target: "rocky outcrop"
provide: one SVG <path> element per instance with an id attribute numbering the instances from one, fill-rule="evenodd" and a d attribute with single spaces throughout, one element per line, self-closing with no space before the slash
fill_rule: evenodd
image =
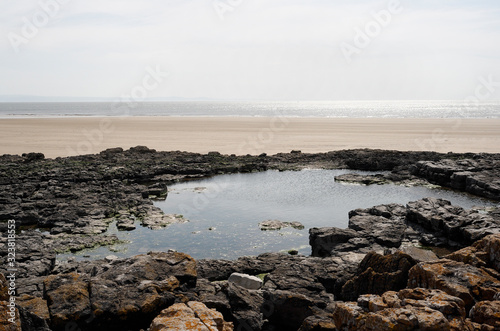
<path id="1" fill-rule="evenodd" d="M 209 309 L 203 303 L 191 301 L 186 303 L 177 303 L 163 310 L 153 321 L 149 329 L 151 331 L 184 330 L 209 331 L 232 331 L 233 327 L 232 323 L 226 322 L 220 313 L 213 309 Z"/>
<path id="2" fill-rule="evenodd" d="M 461 298 L 465 303 L 467 309 L 471 309 L 475 302 L 486 300 L 492 300 L 494 296 L 500 289 L 500 278 L 497 272 L 496 277 L 492 276 L 487 270 L 482 269 L 463 263 L 444 259 L 430 263 L 419 263 L 410 270 L 408 284 L 409 287 L 420 287 L 440 289 L 451 295 Z"/>
<path id="3" fill-rule="evenodd" d="M 405 206 L 396 204 L 382 205 L 366 209 L 358 209 L 350 212 L 348 229 L 328 228 L 313 228 L 309 230 L 309 238 L 313 256 L 337 256 L 349 251 L 354 251 L 364 253 L 371 251 L 382 252 L 387 249 L 402 249 L 408 246 L 424 245 L 429 246 L 462 248 L 490 234 L 500 233 L 500 218 L 496 211 L 482 212 L 475 210 L 466 210 L 460 207 L 451 205 L 447 200 L 432 198 L 425 198 L 417 201 L 410 202 Z"/>
<path id="4" fill-rule="evenodd" d="M 405 289 L 398 292 L 390 291 L 385 293 L 381 296 L 375 295 L 363 295 L 355 302 L 338 303 L 333 313 L 333 319 L 337 329 L 344 330 L 459 330 L 475 329 L 474 324 L 466 318 L 464 302 L 458 298 L 447 294 L 439 290 L 417 289 Z"/>
<path id="5" fill-rule="evenodd" d="M 480 196 L 496 200 L 500 200 L 500 180 L 497 175 L 500 170 L 500 161 L 495 155 L 483 155 L 481 157 L 462 159 L 445 159 L 438 161 L 421 161 L 416 163 L 411 170 L 412 174 L 426 179 L 432 183 L 468 192 Z"/>
<path id="6" fill-rule="evenodd" d="M 171 305 L 177 300 L 174 292 L 180 289 L 187 290 L 196 286 L 197 277 L 196 263 L 190 256 L 172 251 L 171 253 L 149 253 L 145 255 L 140 255 L 127 259 L 117 259 L 67 263 L 68 265 L 60 269 L 61 273 L 48 276 L 43 280 L 43 298 L 24 295 L 19 298 L 19 305 L 25 310 L 43 320 L 50 321 L 50 327 L 54 330 L 64 330 L 70 324 L 82 330 L 90 330 L 103 329 L 109 330 L 138 329 L 147 327 L 151 320 L 155 316 L 163 309 Z"/>

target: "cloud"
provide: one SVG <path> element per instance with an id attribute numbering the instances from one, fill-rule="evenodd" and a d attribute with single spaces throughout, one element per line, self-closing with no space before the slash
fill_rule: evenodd
<path id="1" fill-rule="evenodd" d="M 342 43 L 353 44 L 357 29 L 363 30 L 374 18 L 373 13 L 387 9 L 389 1 L 344 1 L 246 0 L 230 2 L 235 5 L 220 18 L 211 1 L 109 0 L 68 1 L 28 43 L 20 45 L 20 53 L 14 52 L 6 36 L 12 32 L 21 34 L 24 22 L 43 9 L 37 1 L 11 1 L 6 2 L 0 15 L 0 34 L 5 35 L 0 44 L 0 60 L 7 65 L 0 69 L 0 74 L 10 79 L 0 82 L 0 93 L 75 96 L 116 96 L 137 82 L 148 65 L 160 65 L 171 72 L 169 83 L 154 92 L 156 96 L 169 96 L 260 99 L 445 98 L 458 98 L 474 87 L 478 76 L 489 73 L 500 76 L 500 47 L 496 41 L 500 39 L 499 6 L 494 2 L 485 2 L 480 6 L 471 1 L 422 1 L 417 3 L 401 0 L 403 12 L 392 16 L 390 24 L 382 28 L 379 34 L 348 63 L 339 48 Z"/>

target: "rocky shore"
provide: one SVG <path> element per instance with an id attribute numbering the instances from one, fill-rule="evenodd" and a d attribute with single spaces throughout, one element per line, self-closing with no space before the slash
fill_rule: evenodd
<path id="1" fill-rule="evenodd" d="M 166 199 L 168 185 L 179 181 L 228 173 L 311 168 L 385 171 L 375 176 L 349 175 L 335 180 L 365 184 L 440 185 L 500 202 L 500 154 L 465 154 L 371 150 L 349 150 L 315 154 L 307 154 L 296 151 L 274 155 L 245 156 L 225 155 L 213 152 L 204 155 L 184 152 L 159 152 L 139 146 L 126 151 L 120 148 L 110 149 L 94 155 L 49 159 L 38 153 L 0 156 L 0 230 L 2 234 L 0 250 L 0 272 L 9 277 L 8 220 L 16 221 L 16 324 L 8 322 L 9 280 L 0 275 L 0 330 L 46 331 L 51 330 L 172 330 L 179 329 L 212 330 L 442 330 L 500 330 L 500 212 L 498 208 L 465 210 L 446 201 L 430 197 L 403 205 L 391 204 L 350 211 L 348 229 L 314 228 L 309 230 L 312 256 L 270 253 L 233 260 L 195 260 L 181 252 L 153 252 L 128 258 L 109 257 L 93 261 L 56 261 L 56 253 L 115 244 L 119 239 L 105 233 L 112 221 L 122 230 L 134 230 L 136 222 L 154 229 L 185 220 L 179 215 L 166 215 L 152 204 L 152 199 Z"/>

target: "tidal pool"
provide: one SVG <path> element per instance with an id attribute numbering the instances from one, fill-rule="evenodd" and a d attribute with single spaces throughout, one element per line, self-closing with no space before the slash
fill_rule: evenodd
<path id="1" fill-rule="evenodd" d="M 121 239 L 130 243 L 110 247 L 103 247 L 75 254 L 62 254 L 59 258 L 74 256 L 78 258 L 101 258 L 110 254 L 124 257 L 154 251 L 165 251 L 172 249 L 189 254 L 196 259 L 206 258 L 231 259 L 247 255 L 256 255 L 265 252 L 287 251 L 294 248 L 302 254 L 311 254 L 308 242 L 308 228 L 332 226 L 346 228 L 348 223 L 348 211 L 358 208 L 365 208 L 381 204 L 394 203 L 403 204 L 426 197 L 443 198 L 465 208 L 495 206 L 495 202 L 446 189 L 425 187 L 406 187 L 392 184 L 366 186 L 334 182 L 334 176 L 347 173 L 375 174 L 375 172 L 368 172 L 345 170 L 303 170 L 282 172 L 270 171 L 258 173 L 221 175 L 206 179 L 191 181 L 170 185 L 167 200 L 154 203 L 168 214 L 181 214 L 190 221 L 183 224 L 174 224 L 159 230 L 152 230 L 138 225 L 136 229 L 130 232 L 118 231 L 113 223 L 107 233 L 115 233 Z M 298 221 L 304 225 L 304 229 L 283 228 L 277 231 L 260 231 L 258 223 L 270 219 L 276 219 L 282 221 Z"/>

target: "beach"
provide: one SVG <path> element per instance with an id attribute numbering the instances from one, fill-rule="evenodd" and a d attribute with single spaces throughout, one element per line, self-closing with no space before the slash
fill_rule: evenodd
<path id="1" fill-rule="evenodd" d="M 19 154 L 33 152 L 39 152 L 50 158 L 97 153 L 108 148 L 119 147 L 126 149 L 140 144 L 161 151 L 183 151 L 203 153 L 215 151 L 225 154 L 252 155 L 264 153 L 271 154 L 296 150 L 313 153 L 345 149 L 369 148 L 408 151 L 418 151 L 494 153 L 500 152 L 500 119 L 406 119 L 384 118 L 296 118 L 274 117 L 132 117 L 65 117 L 43 118 L 8 118 L 0 119 L 0 154 Z"/>

